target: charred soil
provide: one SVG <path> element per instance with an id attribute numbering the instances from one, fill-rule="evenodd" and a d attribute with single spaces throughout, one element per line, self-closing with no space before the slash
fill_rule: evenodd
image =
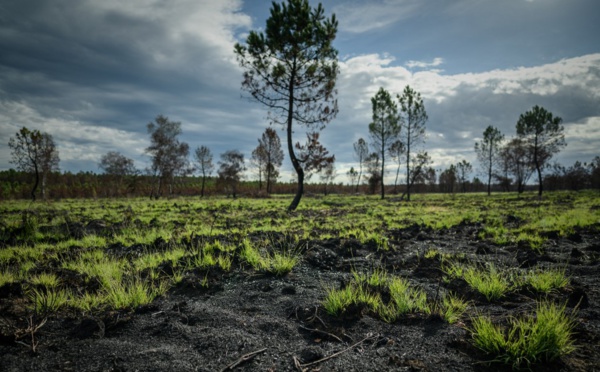
<path id="1" fill-rule="evenodd" d="M 418 226 L 388 231 L 389 250 L 379 250 L 353 239 L 308 240 L 304 242 L 300 261 L 288 275 L 278 276 L 254 270 L 235 260 L 231 270 L 189 270 L 182 281 L 150 304 L 127 310 L 106 310 L 87 313 L 63 310 L 48 315 L 32 313 L 25 305 L 25 289 L 17 282 L 0 287 L 0 371 L 368 371 L 469 371 L 512 370 L 510 365 L 490 363 L 493 358 L 473 346 L 470 330 L 472 316 L 484 313 L 501 324 L 511 317 L 534 311 L 538 299 L 546 298 L 565 304 L 575 320 L 575 351 L 554 361 L 531 364 L 532 370 L 575 371 L 595 371 L 600 367 L 600 258 L 600 234 L 597 228 L 582 229 L 569 237 L 551 236 L 545 243 L 543 253 L 516 244 L 501 246 L 476 238 L 481 225 L 465 223 L 448 229 L 434 230 Z M 339 317 L 329 315 L 322 306 L 327 288 L 344 288 L 352 279 L 352 272 L 371 272 L 377 268 L 407 279 L 432 300 L 444 293 L 452 292 L 468 301 L 470 307 L 457 323 L 449 324 L 437 316 L 418 312 L 405 315 L 393 323 L 386 323 L 363 307 L 352 308 Z M 472 289 L 462 280 L 448 280 L 441 269 L 443 255 L 454 255 L 469 263 L 493 262 L 500 267 L 511 268 L 565 267 L 571 283 L 565 288 L 541 295 L 525 288 L 510 291 L 498 300 L 490 301 Z M 95 286 L 94 282 L 55 265 L 42 268 L 80 286 Z M 136 247 L 112 246 L 105 249 L 112 255 L 128 255 Z M 111 223 L 99 221 L 95 225 L 98 231 L 109 227 Z"/>

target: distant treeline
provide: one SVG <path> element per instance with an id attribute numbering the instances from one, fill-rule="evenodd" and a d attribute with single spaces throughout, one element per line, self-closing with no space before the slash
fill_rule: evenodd
<path id="1" fill-rule="evenodd" d="M 157 179 L 149 175 L 136 175 L 119 177 L 91 172 L 65 173 L 53 172 L 48 175 L 48 183 L 45 199 L 75 198 L 140 197 L 151 197 Z M 565 190 L 600 189 L 600 168 L 590 168 L 578 162 L 572 167 L 553 166 L 552 172 L 543 177 L 546 190 Z M 11 169 L 7 171 L 0 171 L 0 199 L 30 199 L 33 174 L 25 172 L 21 172 Z M 412 187 L 416 193 L 441 193 L 470 192 L 485 192 L 487 186 L 476 177 L 464 186 L 444 179 L 434 184 L 416 184 Z M 174 181 L 171 196 L 200 196 L 202 177 L 198 176 L 177 177 Z M 305 194 L 357 194 L 355 186 L 341 183 L 306 183 Z M 264 197 L 269 196 L 264 189 L 259 189 L 259 181 L 241 181 L 238 188 L 238 197 Z M 205 195 L 227 195 L 228 189 L 225 185 L 221 185 L 217 177 L 208 177 L 205 187 Z M 297 183 L 293 182 L 279 182 L 273 185 L 271 194 L 294 194 Z M 516 192 L 514 185 L 493 184 L 493 191 Z M 406 185 L 389 186 L 387 192 L 391 195 L 403 193 Z M 365 194 L 377 193 L 367 183 L 359 186 L 358 193 Z M 534 190 L 536 185 L 527 185 L 526 190 Z"/>

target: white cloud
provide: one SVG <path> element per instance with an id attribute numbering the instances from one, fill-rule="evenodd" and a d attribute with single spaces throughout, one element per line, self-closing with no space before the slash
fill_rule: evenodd
<path id="1" fill-rule="evenodd" d="M 353 33 L 361 33 L 386 27 L 412 15 L 417 11 L 421 4 L 418 0 L 382 0 L 376 1 L 363 2 L 349 1 L 345 2 L 341 5 L 334 6 L 333 10 L 340 23 L 340 30 Z"/>
<path id="2" fill-rule="evenodd" d="M 597 104 L 600 94 L 600 53 L 564 60 L 540 66 L 488 71 L 489 72 L 449 75 L 429 70 L 412 72 L 405 67 L 396 65 L 393 56 L 372 54 L 353 57 L 340 63 L 341 73 L 339 85 L 340 114 L 330 127 L 337 139 L 331 149 L 337 158 L 352 166 L 352 143 L 359 137 L 368 138 L 367 126 L 371 119 L 370 99 L 381 85 L 393 94 L 401 93 L 407 84 L 422 94 L 429 117 L 427 128 L 429 135 L 423 147 L 432 155 L 435 168 L 445 168 L 450 164 L 465 159 L 477 166 L 473 149 L 474 142 L 488 125 L 495 125 L 508 137 L 514 135 L 516 122 L 519 115 L 538 103 L 563 118 L 568 146 L 556 158 L 567 165 L 576 160 L 588 161 L 600 146 L 600 108 Z"/>
<path id="3" fill-rule="evenodd" d="M 405 65 L 409 68 L 418 68 L 422 69 L 426 68 L 435 67 L 440 65 L 444 63 L 444 62 L 443 58 L 437 57 L 435 58 L 434 58 L 432 62 L 419 61 L 415 61 L 411 60 L 406 62 Z"/>

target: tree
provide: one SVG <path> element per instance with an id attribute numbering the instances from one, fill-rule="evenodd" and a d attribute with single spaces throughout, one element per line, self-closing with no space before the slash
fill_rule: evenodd
<path id="1" fill-rule="evenodd" d="M 369 154 L 369 150 L 367 142 L 363 138 L 359 138 L 353 145 L 356 158 L 359 163 L 359 169 L 357 177 L 356 190 L 354 191 L 358 192 L 359 183 L 362 177 L 363 167 Z"/>
<path id="2" fill-rule="evenodd" d="M 441 172 L 439 177 L 439 181 L 440 191 L 443 192 L 454 193 L 457 176 L 457 171 L 456 167 L 453 163 L 449 168 Z"/>
<path id="3" fill-rule="evenodd" d="M 399 140 L 395 140 L 391 145 L 389 151 L 392 158 L 394 160 L 397 162 L 397 168 L 395 180 L 394 185 L 394 192 L 397 192 L 397 184 L 399 176 L 403 156 L 405 151 L 404 148 L 404 144 Z"/>
<path id="4" fill-rule="evenodd" d="M 432 163 L 431 157 L 424 151 L 419 151 L 416 156 L 411 158 L 411 169 L 410 178 L 407 184 L 407 190 L 402 194 L 401 199 L 404 199 L 405 195 L 407 195 L 409 189 L 416 183 L 420 181 L 424 182 L 428 169 L 427 166 Z M 435 171 L 433 171 L 433 176 L 435 179 Z"/>
<path id="5" fill-rule="evenodd" d="M 262 190 L 262 179 L 265 172 L 266 174 L 266 149 L 259 141 L 259 145 L 252 151 L 250 160 L 251 164 L 255 168 L 258 175 L 259 186 L 259 190 Z"/>
<path id="6" fill-rule="evenodd" d="M 531 110 L 521 114 L 516 126 L 518 137 L 526 142 L 527 148 L 531 155 L 532 161 L 538 176 L 538 196 L 541 197 L 543 192 L 543 184 L 542 171 L 546 166 L 553 155 L 559 152 L 566 144 L 564 137 L 564 128 L 561 124 L 562 120 L 560 117 L 554 117 L 553 114 L 543 108 L 536 105 Z"/>
<path id="7" fill-rule="evenodd" d="M 235 199 L 237 195 L 237 186 L 242 177 L 242 173 L 246 170 L 244 163 L 244 155 L 236 150 L 230 150 L 220 155 L 221 159 L 219 163 L 219 171 L 218 169 L 219 180 L 225 187 L 228 193 L 230 192 Z"/>
<path id="8" fill-rule="evenodd" d="M 491 182 L 494 172 L 494 168 L 498 162 L 499 151 L 501 143 L 504 139 L 504 135 L 496 128 L 492 126 L 488 126 L 483 133 L 483 139 L 479 142 L 475 142 L 475 150 L 477 157 L 487 176 L 487 190 L 488 196 L 491 195 Z"/>
<path id="9" fill-rule="evenodd" d="M 367 167 L 367 175 L 365 175 L 367 182 L 369 186 L 369 190 L 371 194 L 375 194 L 378 187 L 381 181 L 380 161 L 378 152 L 373 152 L 365 159 L 365 163 Z"/>
<path id="10" fill-rule="evenodd" d="M 500 163 L 504 175 L 497 177 L 500 182 L 509 183 L 504 185 L 505 190 L 509 186 L 511 181 L 508 177 L 508 174 L 513 175 L 517 186 L 518 193 L 522 193 L 526 184 L 530 177 L 533 171 L 532 161 L 530 157 L 531 153 L 527 149 L 524 142 L 521 138 L 517 137 L 511 140 L 500 149 Z"/>
<path id="11" fill-rule="evenodd" d="M 258 166 L 259 178 L 259 189 L 262 189 L 261 175 L 265 177 L 267 193 L 272 193 L 272 186 L 279 176 L 279 169 L 282 164 L 284 154 L 281 148 L 281 141 L 276 131 L 271 128 L 267 128 L 258 141 L 259 144 L 252 154 L 252 161 Z"/>
<path id="12" fill-rule="evenodd" d="M 324 195 L 328 195 L 327 186 L 328 184 L 333 182 L 333 181 L 337 175 L 335 167 L 335 162 L 331 161 L 323 168 L 320 176 L 321 180 L 324 184 Z"/>
<path id="13" fill-rule="evenodd" d="M 600 156 L 596 156 L 590 163 L 588 166 L 590 169 L 590 179 L 591 187 L 600 190 Z"/>
<path id="14" fill-rule="evenodd" d="M 353 168 L 355 167 L 351 167 L 346 174 L 350 180 L 351 186 L 353 189 L 355 184 L 358 185 L 360 177 L 359 172 L 358 172 Z"/>
<path id="15" fill-rule="evenodd" d="M 35 181 L 31 193 L 32 200 L 36 201 L 36 191 L 40 182 L 40 174 L 42 179 L 42 198 L 45 199 L 45 192 L 47 175 L 53 171 L 58 171 L 59 158 L 59 154 L 55 144 L 53 138 L 50 134 L 36 130 L 32 131 L 25 127 L 23 127 L 16 133 L 15 137 L 11 137 L 8 144 L 12 151 L 12 158 L 10 163 L 15 164 L 18 170 L 28 173 L 34 173 Z"/>
<path id="16" fill-rule="evenodd" d="M 429 187 L 430 191 L 434 191 L 437 179 L 437 175 L 435 169 L 432 167 L 428 167 L 422 172 L 424 181 Z"/>
<path id="17" fill-rule="evenodd" d="M 473 169 L 472 164 L 464 159 L 463 160 L 456 164 L 456 173 L 458 181 L 461 183 L 462 188 L 462 192 L 465 193 L 466 191 L 466 185 L 468 181 L 469 176 Z"/>
<path id="18" fill-rule="evenodd" d="M 273 2 L 264 32 L 250 31 L 246 41 L 246 45 L 236 44 L 234 50 L 239 64 L 245 70 L 242 88 L 250 93 L 253 99 L 267 106 L 272 121 L 285 125 L 287 136 L 287 143 L 290 160 L 297 175 L 297 192 L 287 210 L 296 210 L 303 194 L 304 170 L 295 153 L 292 135 L 294 122 L 312 130 L 316 127 L 320 130 L 335 117 L 338 111 L 335 85 L 339 70 L 337 62 L 337 50 L 331 46 L 337 32 L 337 21 L 334 14 L 330 18 L 326 18 L 321 4 L 312 9 L 307 0 L 288 0 L 287 3 L 280 4 Z"/>
<path id="19" fill-rule="evenodd" d="M 295 147 L 298 151 L 297 159 L 303 169 L 303 173 L 308 181 L 313 173 L 318 173 L 335 161 L 335 155 L 329 155 L 329 151 L 320 143 L 319 138 L 320 136 L 318 132 L 307 133 L 307 142 L 304 144 L 296 143 Z"/>
<path id="20" fill-rule="evenodd" d="M 206 178 L 210 176 L 214 168 L 213 159 L 212 153 L 208 147 L 203 145 L 204 146 L 197 147 L 194 154 L 197 165 L 198 163 L 198 168 L 202 176 L 201 193 L 201 197 L 204 197 L 205 190 L 205 186 Z"/>
<path id="21" fill-rule="evenodd" d="M 102 156 L 100 161 L 98 167 L 103 170 L 105 174 L 116 176 L 124 176 L 133 175 L 137 173 L 133 160 L 123 155 L 119 152 L 115 151 L 110 151 Z"/>
<path id="22" fill-rule="evenodd" d="M 403 134 L 401 134 L 401 140 L 405 147 L 406 161 L 406 168 L 407 190 L 406 189 L 407 200 L 410 200 L 411 182 L 411 167 L 413 163 L 411 159 L 411 151 L 420 143 L 424 141 L 425 133 L 425 124 L 428 118 L 423 101 L 420 94 L 407 85 L 404 90 L 402 96 L 396 95 L 399 101 L 402 118 L 402 124 L 404 128 Z"/>
<path id="23" fill-rule="evenodd" d="M 133 160 L 116 151 L 110 151 L 102 156 L 98 165 L 99 168 L 103 170 L 105 174 L 113 177 L 116 182 L 116 187 L 115 194 L 121 187 L 124 177 L 135 175 L 138 171 L 135 167 Z"/>
<path id="24" fill-rule="evenodd" d="M 372 108 L 372 121 L 369 125 L 369 132 L 373 142 L 373 146 L 378 154 L 380 161 L 380 175 L 381 199 L 385 199 L 385 188 L 384 184 L 385 166 L 386 155 L 389 151 L 390 146 L 397 138 L 401 129 L 399 124 L 399 120 L 397 106 L 393 101 L 390 94 L 384 88 L 380 88 L 374 97 L 371 98 Z"/>
<path id="25" fill-rule="evenodd" d="M 166 181 L 169 185 L 169 194 L 172 194 L 172 189 L 175 176 L 190 174 L 192 170 L 188 163 L 189 147 L 187 143 L 178 141 L 178 136 L 182 133 L 181 128 L 181 123 L 172 121 L 162 115 L 158 115 L 153 122 L 147 123 L 147 130 L 150 135 L 151 145 L 145 150 L 152 156 L 151 172 L 158 177 L 158 188 L 155 197 L 159 198 L 162 194 L 162 184 Z"/>

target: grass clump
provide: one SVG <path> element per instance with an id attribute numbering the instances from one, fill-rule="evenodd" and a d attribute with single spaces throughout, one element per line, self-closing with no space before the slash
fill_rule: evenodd
<path id="1" fill-rule="evenodd" d="M 474 346 L 494 358 L 491 362 L 499 362 L 510 365 L 514 368 L 527 367 L 537 362 L 550 361 L 570 353 L 575 349 L 573 337 L 574 319 L 565 312 L 565 305 L 561 306 L 548 302 L 540 302 L 537 307 L 535 316 L 530 316 L 510 319 L 507 327 L 502 327 L 496 324 L 487 316 L 479 316 L 473 319 L 471 332 Z"/>
<path id="2" fill-rule="evenodd" d="M 326 292 L 326 296 L 323 302 L 323 306 L 327 312 L 329 314 L 333 316 L 339 316 L 343 314 L 348 308 L 351 305 L 358 302 L 358 293 L 355 286 L 349 285 L 342 289 L 327 288 Z"/>
<path id="3" fill-rule="evenodd" d="M 391 276 L 383 270 L 377 269 L 369 275 L 353 272 L 353 281 L 342 289 L 328 289 L 323 304 L 324 308 L 330 315 L 339 316 L 346 312 L 351 307 L 358 309 L 366 309 L 386 322 L 393 322 L 409 312 L 419 312 L 430 313 L 430 309 L 425 292 L 419 289 L 411 287 L 406 279 Z M 383 293 L 389 293 L 389 300 L 385 304 L 382 298 Z"/>
<path id="4" fill-rule="evenodd" d="M 542 293 L 548 293 L 553 290 L 564 288 L 570 284 L 570 279 L 566 275 L 566 268 L 561 269 L 537 270 L 530 271 L 526 276 L 525 283 L 531 287 L 534 291 Z"/>
<path id="5" fill-rule="evenodd" d="M 0 287 L 4 286 L 5 284 L 9 284 L 13 283 L 17 281 L 17 277 L 14 272 L 13 272 L 9 270 L 2 270 L 4 271 L 0 271 Z"/>
<path id="6" fill-rule="evenodd" d="M 49 273 L 40 273 L 30 279 L 30 283 L 37 286 L 42 286 L 46 288 L 53 288 L 57 287 L 59 283 L 59 279 L 58 278 L 55 274 Z"/>
<path id="7" fill-rule="evenodd" d="M 240 255 L 242 259 L 252 266 L 255 270 L 268 272 L 278 276 L 282 276 L 290 272 L 299 261 L 300 257 L 294 250 L 284 250 L 280 252 L 275 252 L 263 255 L 258 249 L 251 244 L 249 240 L 245 239 L 242 243 L 242 247 Z"/>
<path id="8" fill-rule="evenodd" d="M 496 268 L 493 264 L 489 264 L 485 269 L 469 267 L 463 273 L 463 279 L 474 289 L 485 296 L 488 301 L 493 301 L 499 299 L 505 295 L 512 287 L 508 277 Z"/>
<path id="9" fill-rule="evenodd" d="M 463 299 L 453 294 L 448 294 L 442 297 L 441 303 L 437 303 L 431 306 L 432 310 L 431 311 L 432 315 L 437 315 L 450 324 L 456 323 L 462 316 L 466 311 L 468 307 L 468 303 Z"/>
<path id="10" fill-rule="evenodd" d="M 109 306 L 115 309 L 122 309 L 133 308 L 150 303 L 157 297 L 165 293 L 168 288 L 166 283 L 162 282 L 156 286 L 149 283 L 138 278 L 120 281 L 114 281 L 104 287 L 106 295 L 106 301 Z"/>
<path id="11" fill-rule="evenodd" d="M 43 314 L 48 314 L 56 312 L 68 303 L 69 295 L 65 290 L 60 290 L 47 288 L 43 290 L 33 288 L 28 291 L 29 300 L 31 301 L 31 309 L 34 313 Z"/>
<path id="12" fill-rule="evenodd" d="M 394 322 L 402 316 L 408 313 L 420 311 L 426 313 L 430 313 L 430 308 L 427 302 L 427 298 L 425 292 L 419 289 L 411 287 L 406 279 L 396 277 L 390 280 L 388 286 L 390 297 L 390 301 L 387 305 L 382 303 L 378 310 L 378 314 L 385 322 Z"/>

